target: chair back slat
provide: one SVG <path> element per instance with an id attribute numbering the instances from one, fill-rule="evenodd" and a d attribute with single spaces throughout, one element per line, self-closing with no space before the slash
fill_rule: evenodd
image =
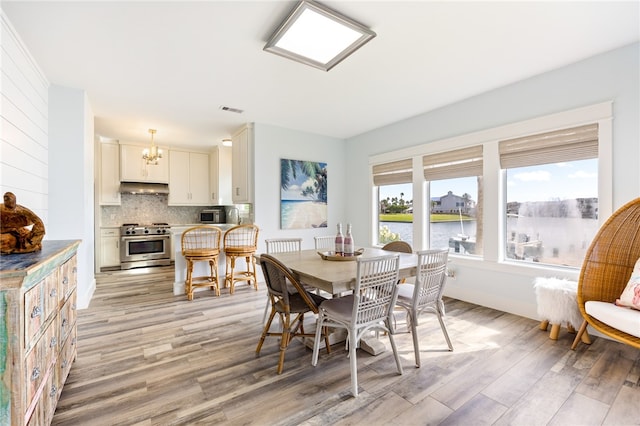
<path id="1" fill-rule="evenodd" d="M 382 247 L 383 250 L 397 252 L 408 253 L 412 253 L 413 251 L 412 247 L 411 246 L 408 242 L 402 241 L 393 241 L 386 244 Z"/>
<path id="2" fill-rule="evenodd" d="M 416 285 L 415 284 L 413 299 L 416 307 L 420 307 L 435 303 L 441 299 L 446 279 L 446 272 L 448 256 L 448 250 L 425 250 L 418 252 L 418 259 Z"/>
<path id="3" fill-rule="evenodd" d="M 279 239 L 269 239 L 265 240 L 267 253 L 272 254 L 288 252 L 297 252 L 301 251 L 302 238 L 281 238 Z"/>
<path id="4" fill-rule="evenodd" d="M 331 249 L 331 250 L 335 248 L 335 236 L 314 236 L 315 249 L 317 250 L 322 249 Z"/>
<path id="5" fill-rule="evenodd" d="M 357 258 L 357 276 L 354 294 L 353 323 L 360 325 L 378 322 L 390 317 L 397 295 L 395 290 L 399 274 L 399 254 L 389 255 L 363 259 Z"/>
<path id="6" fill-rule="evenodd" d="M 286 303 L 288 304 L 288 294 L 285 276 L 284 272 L 278 265 L 273 258 L 268 258 L 262 254 L 260 263 L 263 273 L 268 292 L 278 297 L 287 299 Z"/>
<path id="7" fill-rule="evenodd" d="M 181 238 L 181 248 L 183 256 L 208 256 L 218 254 L 220 246 L 220 240 L 222 232 L 220 228 L 213 226 L 202 225 L 200 226 L 193 227 L 184 231 Z"/>
<path id="8" fill-rule="evenodd" d="M 289 306 L 289 297 L 291 289 L 300 295 L 313 313 L 318 313 L 318 306 L 307 291 L 293 275 L 289 268 L 273 257 L 268 254 L 260 254 L 260 263 L 270 297 L 281 299 L 284 306 Z"/>
<path id="9" fill-rule="evenodd" d="M 228 230 L 224 236 L 224 246 L 225 250 L 230 249 L 238 249 L 251 251 L 251 249 L 256 250 L 257 248 L 258 235 L 259 231 L 258 227 L 254 225 L 238 225 Z"/>

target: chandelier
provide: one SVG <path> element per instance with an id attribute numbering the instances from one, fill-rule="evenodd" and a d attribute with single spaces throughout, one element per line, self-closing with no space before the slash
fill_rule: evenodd
<path id="1" fill-rule="evenodd" d="M 162 150 L 157 147 L 154 143 L 154 135 L 157 131 L 154 129 L 149 129 L 149 133 L 151 134 L 151 144 L 149 149 L 144 148 L 142 158 L 145 160 L 147 165 L 157 165 L 160 158 L 162 158 Z"/>

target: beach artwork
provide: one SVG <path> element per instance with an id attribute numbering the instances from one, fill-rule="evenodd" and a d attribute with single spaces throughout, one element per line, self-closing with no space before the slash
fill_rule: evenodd
<path id="1" fill-rule="evenodd" d="M 281 229 L 327 228 L 327 163 L 285 159 L 281 159 L 281 199 L 280 207 Z"/>

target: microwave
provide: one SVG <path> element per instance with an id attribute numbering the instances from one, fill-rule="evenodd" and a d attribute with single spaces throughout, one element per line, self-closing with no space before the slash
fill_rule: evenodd
<path id="1" fill-rule="evenodd" d="M 200 223 L 209 224 L 222 224 L 226 223 L 225 207 L 215 207 L 213 208 L 200 211 Z"/>

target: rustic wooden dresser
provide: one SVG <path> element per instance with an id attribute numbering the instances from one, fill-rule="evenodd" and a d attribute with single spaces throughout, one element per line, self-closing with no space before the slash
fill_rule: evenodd
<path id="1" fill-rule="evenodd" d="M 62 388 L 76 355 L 76 321 L 77 251 L 80 240 L 45 240 L 41 251 L 31 253 L 4 255 L 0 257 L 0 378 L 0 425 L 50 425 Z"/>

